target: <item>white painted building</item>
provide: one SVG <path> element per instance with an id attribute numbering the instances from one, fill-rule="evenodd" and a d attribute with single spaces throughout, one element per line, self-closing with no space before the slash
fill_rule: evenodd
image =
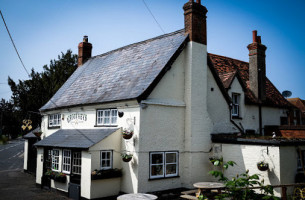
<path id="1" fill-rule="evenodd" d="M 213 169 L 208 158 L 214 154 L 214 144 L 221 145 L 224 159 L 239 159 L 235 162 L 244 164 L 246 168 L 256 165 L 257 159 L 248 160 L 249 155 L 266 147 L 232 144 L 212 143 L 211 134 L 241 134 L 254 132 L 263 134 L 263 126 L 268 125 L 280 125 L 280 117 L 285 116 L 288 103 L 265 76 L 257 73 L 258 68 L 265 70 L 264 62 L 260 56 L 253 59 L 250 54 L 250 64 L 229 58 L 207 53 L 206 22 L 206 8 L 198 2 L 190 1 L 184 5 L 185 17 L 185 29 L 133 44 L 91 58 L 91 46 L 86 36 L 79 46 L 79 67 L 41 110 L 43 115 L 41 128 L 43 133 L 40 142 L 36 143 L 37 151 L 36 184 L 49 184 L 53 188 L 67 192 L 74 190 L 76 185 L 80 190 L 80 197 L 91 199 L 115 195 L 120 192 L 129 193 L 150 192 L 178 188 L 192 188 L 194 182 L 214 180 L 207 172 Z M 279 171 L 282 166 L 281 155 L 290 153 L 292 147 L 287 151 L 272 146 L 269 152 L 276 152 L 273 159 L 275 174 L 281 184 L 286 182 Z M 122 169 L 122 176 L 96 180 L 92 174 L 96 170 L 108 171 L 112 169 Z M 46 179 L 45 175 L 48 170 L 65 174 L 66 178 L 63 182 Z M 254 34 L 253 43 L 248 46 L 250 51 L 261 51 L 263 46 Z M 133 154 L 131 162 L 122 162 L 121 153 Z M 133 132 L 132 138 L 128 140 L 121 137 L 124 130 Z M 261 90 L 253 91 L 253 85 L 260 85 Z M 238 148 L 240 157 L 234 157 L 235 148 Z M 249 81 L 249 77 L 253 77 L 256 82 Z"/>

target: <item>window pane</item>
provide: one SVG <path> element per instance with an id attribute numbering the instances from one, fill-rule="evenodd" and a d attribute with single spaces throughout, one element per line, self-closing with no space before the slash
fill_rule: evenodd
<path id="1" fill-rule="evenodd" d="M 167 165 L 166 166 L 166 175 L 175 174 L 176 174 L 177 166 L 176 164 L 169 164 Z"/>
<path id="2" fill-rule="evenodd" d="M 163 176 L 163 165 L 155 165 L 151 166 L 151 175 L 154 176 Z"/>
<path id="3" fill-rule="evenodd" d="M 166 153 L 166 163 L 176 163 L 176 153 Z"/>
<path id="4" fill-rule="evenodd" d="M 161 153 L 159 154 L 152 154 L 152 159 L 151 163 L 154 164 L 163 164 L 163 154 Z"/>

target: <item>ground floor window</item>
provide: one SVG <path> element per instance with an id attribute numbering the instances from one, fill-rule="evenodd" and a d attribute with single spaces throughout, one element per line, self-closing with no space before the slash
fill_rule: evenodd
<path id="1" fill-rule="evenodd" d="M 63 152 L 63 168 L 62 172 L 67 173 L 69 174 L 71 170 L 71 150 L 68 150 L 64 149 Z"/>
<path id="2" fill-rule="evenodd" d="M 156 178 L 169 177 L 178 176 L 178 152 L 151 152 L 150 155 L 150 178 Z"/>
<path id="3" fill-rule="evenodd" d="M 59 171 L 59 150 L 57 149 L 53 149 L 52 152 L 52 167 L 51 165 L 52 170 L 57 171 Z"/>
<path id="4" fill-rule="evenodd" d="M 80 175 L 81 173 L 81 152 L 73 152 L 72 168 L 72 173 Z"/>
<path id="5" fill-rule="evenodd" d="M 101 157 L 100 162 L 101 160 L 101 165 L 100 169 L 102 170 L 111 169 L 112 167 L 112 151 L 108 150 L 109 151 L 101 151 L 101 155 L 100 155 Z"/>
<path id="6" fill-rule="evenodd" d="M 303 150 L 298 150 L 297 153 L 298 157 L 297 155 L 297 166 L 298 170 L 299 170 L 303 171 L 301 170 L 305 169 L 305 151 Z"/>

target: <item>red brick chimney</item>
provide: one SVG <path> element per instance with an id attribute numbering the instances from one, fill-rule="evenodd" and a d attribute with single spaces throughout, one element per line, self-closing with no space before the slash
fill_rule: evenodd
<path id="1" fill-rule="evenodd" d="M 78 67 L 79 67 L 85 63 L 91 56 L 92 50 L 92 44 L 88 42 L 88 36 L 84 36 L 83 38 L 83 42 L 79 43 L 78 48 Z"/>
<path id="2" fill-rule="evenodd" d="M 265 52 L 267 48 L 265 45 L 261 44 L 261 36 L 257 36 L 257 31 L 255 30 L 251 33 L 253 33 L 253 43 L 249 44 L 247 47 L 249 51 L 249 84 L 250 88 L 258 99 L 262 101 L 266 100 L 266 57 Z"/>
<path id="3" fill-rule="evenodd" d="M 206 7 L 202 6 L 201 4 L 201 0 L 196 0 L 196 2 L 193 1 L 195 0 L 189 0 L 183 7 L 184 11 L 185 21 L 185 30 L 186 34 L 189 34 L 190 41 L 198 42 L 199 43 L 207 45 L 207 38 L 206 19 L 206 15 L 207 11 Z"/>

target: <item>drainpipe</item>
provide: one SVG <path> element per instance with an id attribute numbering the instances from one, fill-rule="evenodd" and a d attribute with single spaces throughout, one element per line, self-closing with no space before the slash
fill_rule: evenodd
<path id="1" fill-rule="evenodd" d="M 232 103 L 230 103 L 229 107 L 230 113 L 229 111 L 230 118 L 230 122 L 239 130 L 241 134 L 244 134 L 244 130 L 240 127 L 238 125 L 232 118 L 232 113 L 231 115 L 232 111 Z"/>

